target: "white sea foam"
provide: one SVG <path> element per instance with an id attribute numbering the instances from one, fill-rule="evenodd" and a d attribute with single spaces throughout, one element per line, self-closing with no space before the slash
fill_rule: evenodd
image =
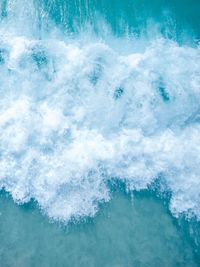
<path id="1" fill-rule="evenodd" d="M 200 105 L 200 49 L 187 46 L 180 46 L 175 42 L 160 37 L 149 41 L 130 40 L 128 46 L 124 45 L 125 40 L 110 38 L 109 43 L 95 38 L 77 37 L 73 39 L 49 38 L 39 40 L 24 34 L 14 35 L 12 30 L 6 33 L 3 25 L 0 38 L 0 187 L 11 193 L 14 200 L 20 203 L 28 202 L 33 197 L 47 215 L 57 220 L 67 221 L 74 217 L 92 216 L 96 213 L 99 201 L 109 201 L 110 195 L 108 181 L 114 178 L 125 182 L 129 190 L 142 190 L 161 178 L 166 182 L 163 190 L 170 190 L 172 195 L 169 208 L 175 216 L 184 213 L 197 216 L 200 220 Z"/>

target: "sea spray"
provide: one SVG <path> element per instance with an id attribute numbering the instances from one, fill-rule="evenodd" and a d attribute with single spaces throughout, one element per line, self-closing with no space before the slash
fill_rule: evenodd
<path id="1" fill-rule="evenodd" d="M 169 207 L 174 216 L 184 215 L 200 217 L 200 184 L 199 173 L 200 151 L 199 126 L 200 74 L 200 51 L 198 45 L 181 44 L 174 34 L 170 36 L 153 22 L 145 23 L 140 29 L 151 27 L 145 31 L 129 30 L 117 36 L 110 22 L 98 12 L 96 21 L 105 26 L 100 30 L 92 26 L 88 20 L 81 22 L 84 27 L 77 27 L 76 19 L 71 24 L 66 20 L 70 14 L 60 3 L 61 9 L 55 10 L 54 5 L 58 7 L 58 2 L 43 1 L 39 7 L 37 1 L 27 1 L 22 5 L 22 0 L 1 2 L 0 51 L 0 186 L 10 193 L 16 202 L 24 203 L 34 199 L 48 216 L 54 219 L 67 222 L 71 219 L 95 215 L 100 202 L 108 201 L 111 195 L 108 184 L 112 180 L 124 181 L 128 190 L 139 190 L 147 188 L 163 177 L 164 190 L 172 192 Z M 85 4 L 83 13 L 77 13 L 78 18 L 91 16 Z M 53 20 L 51 14 L 52 9 L 57 12 L 58 17 Z"/>

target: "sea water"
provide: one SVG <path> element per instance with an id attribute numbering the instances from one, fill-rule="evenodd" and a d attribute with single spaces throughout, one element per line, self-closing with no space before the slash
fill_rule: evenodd
<path id="1" fill-rule="evenodd" d="M 88 0 L 69 1 L 65 0 L 0 0 L 0 187 L 2 191 L 0 201 L 0 266 L 188 266 L 198 266 L 200 262 L 200 176 L 200 136 L 200 51 L 199 47 L 200 33 L 200 1 L 128 0 L 124 1 Z"/>

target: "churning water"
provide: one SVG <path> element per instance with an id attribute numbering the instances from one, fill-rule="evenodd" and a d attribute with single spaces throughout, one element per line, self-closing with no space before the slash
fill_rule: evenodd
<path id="1" fill-rule="evenodd" d="M 199 45 L 200 33 L 200 1 L 128 0 L 124 1 L 88 0 L 0 0 L 0 188 L 9 194 L 16 203 L 27 205 L 20 207 L 14 206 L 10 199 L 2 193 L 1 240 L 6 235 L 9 241 L 3 241 L 0 253 L 0 266 L 43 266 L 198 266 L 199 255 L 200 185 L 200 51 Z M 36 252 L 24 257 L 24 248 L 16 252 L 14 248 L 24 246 L 25 239 L 12 241 L 14 237 L 5 230 L 3 220 L 10 229 L 15 219 L 19 222 L 14 233 L 19 233 L 23 221 L 30 226 L 23 229 L 26 234 L 30 236 L 31 224 L 38 239 L 44 238 L 49 240 L 50 249 L 45 248 L 44 261 L 40 259 L 33 236 L 29 238 L 30 246 Z M 76 223 L 68 233 L 64 230 L 48 224 L 41 215 L 24 215 L 31 211 L 37 213 L 37 208 L 30 205 L 34 202 L 50 220 L 61 222 L 65 224 Z M 37 233 L 43 220 L 49 234 Z M 105 245 L 111 239 L 115 244 L 108 254 L 105 250 Z M 153 248 L 152 251 L 143 245 L 146 238 Z M 54 260 L 47 256 L 57 250 Z M 57 239 L 54 245 L 51 240 L 53 232 Z M 145 227 L 150 227 L 154 234 L 144 231 Z M 56 242 L 63 244 L 58 252 Z M 119 250 L 121 254 L 114 256 L 113 251 Z M 94 244 L 93 251 L 100 250 L 97 254 L 93 253 L 91 242 Z M 165 241 L 171 247 L 164 250 Z M 89 249 L 82 251 L 81 244 Z M 78 225 L 84 219 L 84 226 Z M 158 239 L 154 238 L 156 228 Z M 75 248 L 76 253 L 68 255 Z M 108 220 L 108 212 L 113 219 Z M 116 187 L 122 189 L 115 193 Z M 80 235 L 85 238 L 80 242 Z M 125 219 L 127 227 L 123 228 Z M 13 245 L 9 250 L 10 241 Z M 109 222 L 114 225 L 109 228 Z M 121 230 L 121 235 L 116 234 Z"/>

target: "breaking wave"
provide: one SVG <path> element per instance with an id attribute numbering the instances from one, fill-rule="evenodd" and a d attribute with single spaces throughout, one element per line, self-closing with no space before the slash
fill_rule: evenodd
<path id="1" fill-rule="evenodd" d="M 181 45 L 175 40 L 170 39 L 157 32 L 154 36 L 143 36 L 116 37 L 108 30 L 106 39 L 94 33 L 83 31 L 74 35 L 64 34 L 59 29 L 49 32 L 45 30 L 43 37 L 30 27 L 31 23 L 35 28 L 32 17 L 21 30 L 27 19 L 26 9 L 17 10 L 19 1 L 5 1 L 6 16 L 2 20 L 0 26 L 0 187 L 9 192 L 17 203 L 24 203 L 34 199 L 49 217 L 66 222 L 73 218 L 77 219 L 87 216 L 94 216 L 98 209 L 98 202 L 110 200 L 111 194 L 108 183 L 114 180 L 124 181 L 128 190 L 140 190 L 148 188 L 158 182 L 161 192 L 170 191 L 171 195 L 169 207 L 174 216 L 184 215 L 200 217 L 200 80 L 200 50 L 198 46 Z"/>

